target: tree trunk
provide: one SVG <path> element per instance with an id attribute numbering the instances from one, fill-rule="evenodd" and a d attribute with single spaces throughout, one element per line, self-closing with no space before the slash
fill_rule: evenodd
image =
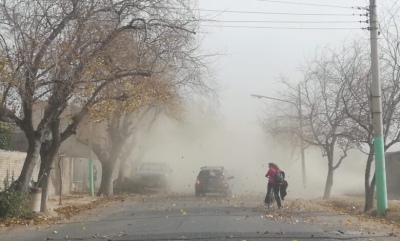
<path id="1" fill-rule="evenodd" d="M 48 175 L 44 175 L 41 181 L 40 186 L 42 189 L 41 201 L 40 212 L 45 213 L 45 215 L 48 211 L 47 209 L 48 193 L 49 181 L 49 177 L 51 173 L 51 172 L 50 168 L 46 173 Z"/>
<path id="2" fill-rule="evenodd" d="M 323 199 L 329 199 L 331 195 L 331 192 L 333 184 L 334 169 L 333 168 L 331 164 L 328 168 L 328 173 L 325 187 Z"/>
<path id="3" fill-rule="evenodd" d="M 46 140 L 43 144 L 41 150 L 40 149 L 41 163 L 38 178 L 39 183 L 38 184 L 42 189 L 41 208 L 41 212 L 46 213 L 47 211 L 48 192 L 49 180 L 51 172 L 52 167 L 56 156 L 58 152 L 59 148 L 61 144 L 56 137 L 56 140 Z"/>
<path id="4" fill-rule="evenodd" d="M 118 182 L 119 183 L 123 183 L 124 181 L 124 179 L 127 173 L 127 162 L 133 151 L 135 147 L 135 141 L 131 141 L 128 145 L 126 143 L 122 145 L 118 160 L 119 159 L 120 162 L 119 163 Z"/>
<path id="5" fill-rule="evenodd" d="M 373 147 L 370 147 L 370 151 L 368 155 L 366 167 L 365 172 L 365 184 L 364 182 L 365 188 L 365 195 L 364 212 L 366 212 L 370 211 L 373 207 L 373 202 L 375 186 L 375 174 L 374 176 L 371 182 L 370 183 L 371 168 L 374 158 L 374 151 Z"/>
<path id="6" fill-rule="evenodd" d="M 373 209 L 374 205 L 375 189 L 375 180 L 376 182 L 375 173 L 368 188 L 366 191 L 365 200 L 364 212 L 367 212 Z"/>
<path id="7" fill-rule="evenodd" d="M 40 151 L 41 163 L 38 178 L 38 184 L 42 189 L 41 207 L 40 209 L 42 213 L 47 213 L 48 190 L 49 182 L 51 171 L 54 161 L 62 142 L 60 138 L 59 128 L 60 126 L 60 121 L 57 117 L 57 119 L 53 120 L 50 126 L 52 135 L 50 140 L 45 140 L 42 145 Z"/>
<path id="8" fill-rule="evenodd" d="M 103 151 L 103 155 L 98 156 L 100 162 L 102 166 L 102 174 L 100 187 L 97 196 L 109 196 L 113 195 L 113 182 L 112 178 L 114 170 L 118 157 L 123 145 L 124 140 L 123 142 L 119 137 L 116 137 L 111 139 L 111 144 L 108 154 L 109 153 L 107 156 Z M 92 148 L 96 146 L 92 145 Z M 93 151 L 96 153 L 94 150 Z"/>
<path id="9" fill-rule="evenodd" d="M 22 170 L 18 179 L 16 189 L 23 192 L 28 192 L 29 184 L 32 178 L 33 172 L 38 159 L 39 153 L 42 143 L 38 138 L 34 137 L 30 137 L 29 139 L 28 137 L 28 148 L 27 153 Z"/>
<path id="10" fill-rule="evenodd" d="M 112 177 L 114 170 L 115 163 L 111 163 L 108 159 L 106 162 L 102 163 L 102 169 L 101 182 L 99 190 L 97 194 L 97 196 L 109 196 L 113 195 L 113 188 Z"/>
<path id="11" fill-rule="evenodd" d="M 118 183 L 122 183 L 124 182 L 124 178 L 126 173 L 125 171 L 126 169 L 126 165 L 128 158 L 129 157 L 124 156 L 120 156 L 119 160 L 120 160 L 119 170 L 118 175 Z"/>
<path id="12" fill-rule="evenodd" d="M 47 155 L 41 158 L 41 163 L 42 161 L 43 165 L 41 165 L 41 172 L 39 172 L 38 181 L 40 177 L 41 179 L 38 185 L 41 189 L 42 188 L 41 202 L 41 206 L 40 211 L 44 213 L 47 213 L 48 190 L 49 186 L 49 178 L 50 178 L 53 161 L 51 160 L 55 157 L 51 157 L 51 155 L 47 154 L 45 154 Z"/>
<path id="13" fill-rule="evenodd" d="M 334 169 L 333 164 L 333 156 L 334 158 L 333 148 L 327 152 L 328 164 L 328 172 L 325 187 L 323 199 L 329 199 L 331 195 L 331 192 L 333 184 Z"/>

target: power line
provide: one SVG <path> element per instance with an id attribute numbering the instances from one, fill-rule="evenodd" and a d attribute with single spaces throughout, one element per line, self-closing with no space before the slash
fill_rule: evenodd
<path id="1" fill-rule="evenodd" d="M 230 10 L 226 10 L 208 9 L 198 9 L 198 11 L 207 12 L 229 13 L 248 14 L 257 14 L 276 15 L 287 15 L 310 16 L 366 16 L 366 14 L 341 14 L 321 13 L 300 13 L 280 12 L 270 12 L 250 11 L 246 11 Z"/>
<path id="2" fill-rule="evenodd" d="M 326 7 L 335 8 L 350 9 L 354 9 L 354 7 L 341 6 L 335 5 L 316 4 L 309 3 L 293 2 L 286 1 L 270 0 L 269 0 L 258 0 L 261 1 L 269 2 L 282 3 L 287 4 L 304 5 L 309 6 Z"/>
<path id="3" fill-rule="evenodd" d="M 202 27 L 212 27 L 231 28 L 236 28 L 255 29 L 290 29 L 309 30 L 352 30 L 359 29 L 357 30 L 364 29 L 366 28 L 342 28 L 344 27 L 339 28 L 331 27 L 326 28 L 320 27 L 322 28 L 316 27 L 285 27 L 265 26 L 250 26 L 230 25 L 220 26 L 214 25 L 199 25 Z"/>
<path id="4" fill-rule="evenodd" d="M 363 23 L 367 21 L 286 21 L 266 20 L 197 20 L 195 21 L 204 22 L 209 22 L 228 23 L 290 23 L 309 24 L 337 24 L 356 23 Z"/>

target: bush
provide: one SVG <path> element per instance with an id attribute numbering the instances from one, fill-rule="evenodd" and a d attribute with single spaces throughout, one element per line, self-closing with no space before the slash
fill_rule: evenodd
<path id="1" fill-rule="evenodd" d="M 0 149 L 5 150 L 9 150 L 11 149 L 12 135 L 12 128 L 13 128 L 11 124 L 3 122 L 0 122 Z"/>
<path id="2" fill-rule="evenodd" d="M 0 192 L 0 217 L 2 218 L 17 217 L 17 218 L 24 217 L 28 217 L 31 213 L 29 210 L 29 197 L 27 193 L 20 192 L 12 189 L 11 188 Z"/>

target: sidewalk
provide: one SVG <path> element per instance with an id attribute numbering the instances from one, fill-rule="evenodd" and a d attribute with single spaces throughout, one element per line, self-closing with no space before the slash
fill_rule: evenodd
<path id="1" fill-rule="evenodd" d="M 370 214 L 365 214 L 359 209 L 363 207 L 362 199 L 356 199 L 344 197 L 335 197 L 329 200 L 315 199 L 311 199 L 307 200 L 301 199 L 288 200 L 284 202 L 284 208 L 280 210 L 269 210 L 265 207 L 261 205 L 257 208 L 257 211 L 261 211 L 265 213 L 264 218 L 271 220 L 277 220 L 282 219 L 289 223 L 295 224 L 301 221 L 314 224 L 322 229 L 326 232 L 331 232 L 339 234 L 361 235 L 370 236 L 379 236 L 400 237 L 400 225 L 398 221 L 388 220 L 387 217 L 383 218 L 372 217 Z"/>
<path id="2" fill-rule="evenodd" d="M 8 227 L 18 225 L 46 225 L 55 224 L 66 221 L 73 216 L 83 211 L 91 209 L 103 204 L 117 200 L 122 200 L 131 196 L 129 195 L 117 195 L 110 197 L 102 197 L 104 198 L 96 197 L 90 197 L 87 195 L 67 195 L 62 197 L 61 206 L 59 203 L 59 197 L 54 196 L 48 199 L 48 212 L 45 214 L 40 214 L 36 215 L 31 218 L 11 218 L 0 220 L 0 227 Z"/>
<path id="3" fill-rule="evenodd" d="M 364 204 L 364 199 L 360 197 L 337 196 L 329 199 L 328 200 L 316 199 L 308 201 L 304 206 L 318 206 L 324 210 L 334 214 L 338 214 L 343 217 L 348 217 L 339 219 L 339 223 L 342 228 L 339 232 L 354 229 L 363 234 L 374 235 L 379 234 L 386 234 L 393 237 L 400 237 L 400 201 L 389 201 L 389 208 L 385 216 L 379 217 L 376 216 L 376 210 L 366 213 L 363 212 Z M 312 221 L 316 223 L 323 223 L 326 225 L 334 227 L 339 227 L 339 225 L 335 225 L 332 220 L 326 221 L 320 217 Z"/>
<path id="4" fill-rule="evenodd" d="M 64 218 L 68 218 L 75 214 L 79 212 L 90 208 L 90 206 L 94 207 L 98 205 L 99 200 L 104 199 L 96 196 L 92 197 L 88 195 L 67 195 L 62 197 L 61 204 L 60 204 L 59 197 L 55 196 L 49 198 L 48 203 L 48 210 L 47 217 L 59 217 L 61 214 Z"/>
<path id="5" fill-rule="evenodd" d="M 359 217 L 360 219 L 364 219 L 373 220 L 381 223 L 387 225 L 392 225 L 396 226 L 396 228 L 400 229 L 400 200 L 390 200 L 388 204 L 388 209 L 385 215 L 381 217 L 376 217 L 376 209 L 373 210 L 367 213 L 363 213 L 364 203 L 364 198 L 356 197 L 340 196 L 342 197 L 334 197 L 328 200 L 320 200 L 317 202 L 321 205 L 331 209 L 333 211 L 340 213 L 344 213 Z"/>

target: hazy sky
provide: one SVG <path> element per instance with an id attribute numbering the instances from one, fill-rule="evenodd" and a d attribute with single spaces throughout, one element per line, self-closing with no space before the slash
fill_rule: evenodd
<path id="1" fill-rule="evenodd" d="M 203 50 L 211 52 L 221 52 L 225 54 L 220 56 L 214 68 L 217 81 L 224 86 L 220 100 L 221 110 L 229 125 L 241 128 L 247 128 L 251 127 L 258 128 L 257 119 L 264 107 L 262 100 L 249 97 L 252 93 L 274 97 L 278 97 L 276 91 L 280 87 L 277 83 L 277 78 L 282 75 L 289 77 L 294 81 L 301 80 L 301 76 L 297 71 L 299 66 L 305 59 L 313 54 L 317 48 L 340 46 L 342 42 L 357 38 L 368 38 L 369 32 L 360 28 L 367 27 L 367 23 L 361 23 L 357 21 L 365 21 L 367 17 L 353 16 L 351 14 L 365 14 L 365 11 L 358 11 L 350 8 L 328 7 L 306 5 L 288 4 L 293 2 L 298 3 L 330 5 L 348 7 L 359 6 L 366 7 L 366 0 L 293 0 L 271 1 L 247 0 L 199 0 L 201 16 L 206 19 L 212 18 L 218 22 L 203 22 L 203 25 L 210 25 L 214 27 L 203 27 L 201 31 L 207 32 L 203 45 Z M 223 27 L 233 25 L 238 26 L 265 27 L 313 28 L 357 28 L 353 29 L 328 30 L 324 29 L 274 29 L 232 28 Z M 237 13 L 223 12 L 231 11 L 314 14 L 346 14 L 349 16 L 263 14 L 249 13 Z M 228 22 L 233 21 L 293 21 L 298 23 L 278 23 L 264 22 L 260 23 L 244 22 Z M 305 23 L 303 22 L 337 22 L 335 23 Z M 221 10 L 221 12 L 212 12 L 204 10 Z M 345 21 L 347 23 L 336 23 Z"/>
<path id="2" fill-rule="evenodd" d="M 301 185 L 301 176 L 299 170 L 301 166 L 300 159 L 293 163 L 287 162 L 285 154 L 263 133 L 258 121 L 265 111 L 265 101 L 250 97 L 251 94 L 257 94 L 278 97 L 278 77 L 282 75 L 289 77 L 294 81 L 300 81 L 302 77 L 297 71 L 301 63 L 315 52 L 317 48 L 340 46 L 343 42 L 358 38 L 368 38 L 369 32 L 360 29 L 367 26 L 358 22 L 367 18 L 353 15 L 363 13 L 350 8 L 324 7 L 289 4 L 287 2 L 344 6 L 365 6 L 365 0 L 284 0 L 280 1 L 236 0 L 198 0 L 200 5 L 200 15 L 205 19 L 212 19 L 216 22 L 205 21 L 201 24 L 213 27 L 202 27 L 200 36 L 206 32 L 202 48 L 206 52 L 223 53 L 213 65 L 217 82 L 225 88 L 220 92 L 220 108 L 224 121 L 213 123 L 207 114 L 201 115 L 195 111 L 187 113 L 187 124 L 162 122 L 152 131 L 153 135 L 148 140 L 150 149 L 146 153 L 146 160 L 166 160 L 173 166 L 181 189 L 194 190 L 188 183 L 192 183 L 200 167 L 206 165 L 224 165 L 236 176 L 236 182 L 243 191 L 265 190 L 265 164 L 271 161 L 278 162 L 288 174 L 288 180 L 295 185 Z M 314 189 L 322 190 L 325 178 L 321 173 L 325 173 L 326 163 L 318 149 L 306 150 L 307 176 Z M 363 186 L 363 173 L 359 172 L 358 179 L 354 178 L 354 165 L 357 169 L 364 164 L 364 157 L 357 157 L 343 164 L 344 167 L 336 172 L 342 177 L 351 177 L 355 186 L 361 191 Z M 353 29 L 283 29 L 225 28 L 234 25 L 257 27 L 324 28 L 355 28 Z M 310 14 L 311 15 L 294 15 L 243 13 L 231 13 L 227 11 Z M 231 21 L 291 21 L 296 23 L 258 23 L 228 22 Z M 348 14 L 348 16 L 334 16 L 325 14 Z M 303 22 L 331 22 L 317 24 Z M 205 10 L 218 10 L 213 12 Z M 317 16 L 312 14 L 322 14 Z M 292 187 L 292 191 L 297 189 Z"/>
<path id="3" fill-rule="evenodd" d="M 161 121 L 143 143 L 149 148 L 144 159 L 149 160 L 165 160 L 173 166 L 181 189 L 192 191 L 193 187 L 187 184 L 193 182 L 201 165 L 224 165 L 236 176 L 236 182 L 243 191 L 265 190 L 265 176 L 266 163 L 273 161 L 279 163 L 288 174 L 292 192 L 301 186 L 300 157 L 292 163 L 283 147 L 271 141 L 259 126 L 258 118 L 268 113 L 265 104 L 274 100 L 257 99 L 250 97 L 251 93 L 280 98 L 278 79 L 281 75 L 288 77 L 293 81 L 301 81 L 302 77 L 298 71 L 300 65 L 314 54 L 317 49 L 327 47 L 333 48 L 340 47 L 343 43 L 362 38 L 367 40 L 370 32 L 360 29 L 367 27 L 364 16 L 358 16 L 367 12 L 354 10 L 351 6 L 366 7 L 366 0 L 280 0 L 270 1 L 248 0 L 198 0 L 200 5 L 200 14 L 202 18 L 215 20 L 214 22 L 204 21 L 198 38 L 205 36 L 202 47 L 203 51 L 210 53 L 222 53 L 213 66 L 217 82 L 224 87 L 220 94 L 220 110 L 224 120 L 213 122 L 209 115 L 194 108 L 189 108 L 185 124 L 165 121 Z M 335 173 L 339 177 L 333 192 L 344 191 L 341 187 L 354 188 L 361 192 L 363 187 L 363 171 L 358 171 L 365 166 L 365 157 L 355 150 Z M 325 182 L 326 160 L 317 148 L 308 148 L 306 152 L 307 179 L 315 195 L 320 195 Z M 329 5 L 329 7 L 289 4 L 290 3 Z M 354 186 L 344 185 L 343 180 L 351 180 Z M 223 26 L 249 26 L 245 28 L 228 28 Z M 291 15 L 264 13 L 293 13 Z M 299 29 L 300 28 L 323 28 L 321 29 Z M 243 13 L 233 13 L 228 11 L 240 11 Z M 269 29 L 264 27 L 276 27 L 279 29 Z M 265 21 L 263 22 L 242 22 L 244 21 Z M 275 23 L 266 21 L 280 21 Z M 384 0 L 387 3 L 393 0 Z M 253 12 L 264 12 L 259 14 Z"/>

